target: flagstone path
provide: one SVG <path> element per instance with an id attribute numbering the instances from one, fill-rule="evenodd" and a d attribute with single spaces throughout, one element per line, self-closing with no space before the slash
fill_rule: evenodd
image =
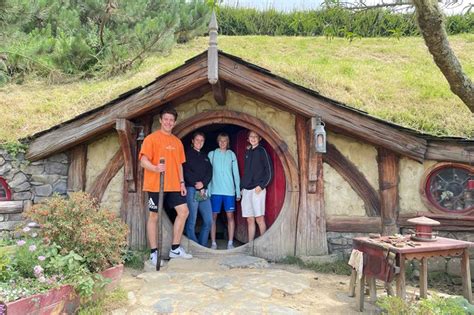
<path id="1" fill-rule="evenodd" d="M 154 314 L 263 314 L 359 314 L 355 308 L 355 299 L 347 297 L 349 277 L 345 276 L 321 274 L 287 265 L 271 264 L 262 259 L 248 256 L 228 256 L 214 259 L 170 260 L 159 272 L 153 271 L 152 266 L 146 266 L 150 271 L 134 276 L 128 270 L 122 279 L 121 285 L 128 293 L 128 306 L 111 311 L 112 315 L 133 314 L 139 315 Z M 376 314 L 376 308 L 367 302 L 365 314 Z"/>

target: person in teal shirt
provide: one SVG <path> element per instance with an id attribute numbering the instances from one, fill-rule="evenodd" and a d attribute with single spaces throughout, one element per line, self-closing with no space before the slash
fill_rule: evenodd
<path id="1" fill-rule="evenodd" d="M 219 146 L 216 150 L 209 152 L 208 156 L 213 168 L 213 174 L 212 179 L 208 187 L 211 197 L 211 202 L 213 214 L 213 221 L 211 229 L 211 249 L 217 249 L 216 236 L 216 222 L 217 216 L 220 212 L 223 205 L 226 214 L 228 233 L 228 242 L 227 249 L 234 249 L 233 241 L 235 229 L 234 211 L 235 213 L 235 200 L 239 201 L 241 197 L 240 188 L 240 178 L 236 156 L 234 152 L 229 149 L 230 142 L 229 137 L 226 133 L 219 133 L 217 140 Z"/>

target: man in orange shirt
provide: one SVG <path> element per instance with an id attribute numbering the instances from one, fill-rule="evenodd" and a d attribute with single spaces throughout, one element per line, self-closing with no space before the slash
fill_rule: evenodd
<path id="1" fill-rule="evenodd" d="M 185 161 L 184 149 L 181 140 L 172 134 L 172 130 L 176 123 L 177 117 L 177 113 L 175 109 L 169 108 L 161 110 L 159 121 L 161 126 L 160 129 L 152 133 L 145 138 L 139 155 L 140 164 L 144 169 L 144 183 L 143 190 L 148 192 L 149 200 L 149 218 L 147 224 L 147 234 L 151 249 L 150 260 L 153 265 L 156 265 L 158 253 L 157 244 L 157 238 L 158 204 L 160 185 L 160 173 L 164 171 L 164 200 L 169 207 L 175 208 L 177 215 L 174 223 L 173 230 L 172 246 L 169 253 L 169 258 L 178 258 L 191 259 L 192 255 L 185 252 L 180 243 L 185 223 L 189 213 L 186 201 L 186 189 L 183 174 L 183 169 L 182 165 Z M 165 161 L 164 165 L 159 162 L 163 157 Z"/>

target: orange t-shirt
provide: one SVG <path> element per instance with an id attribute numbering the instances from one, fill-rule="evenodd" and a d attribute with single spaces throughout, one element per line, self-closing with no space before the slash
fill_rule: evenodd
<path id="1" fill-rule="evenodd" d="M 164 191 L 169 192 L 173 192 L 180 191 L 180 179 L 182 175 L 180 172 L 182 164 L 185 162 L 185 157 L 183 145 L 180 139 L 173 135 L 168 135 L 158 130 L 147 136 L 144 140 L 139 155 L 139 161 L 144 154 L 153 165 L 158 165 L 161 157 L 165 158 L 165 164 Z M 159 192 L 160 188 L 160 174 L 144 169 L 144 183 L 143 190 L 150 192 Z"/>

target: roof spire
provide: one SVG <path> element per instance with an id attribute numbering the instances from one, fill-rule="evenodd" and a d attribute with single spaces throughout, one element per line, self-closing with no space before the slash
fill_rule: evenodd
<path id="1" fill-rule="evenodd" d="M 216 84 L 218 81 L 218 51 L 217 44 L 218 26 L 216 16 L 214 8 L 211 14 L 211 19 L 209 25 L 209 37 L 208 60 L 208 80 L 210 84 Z"/>

